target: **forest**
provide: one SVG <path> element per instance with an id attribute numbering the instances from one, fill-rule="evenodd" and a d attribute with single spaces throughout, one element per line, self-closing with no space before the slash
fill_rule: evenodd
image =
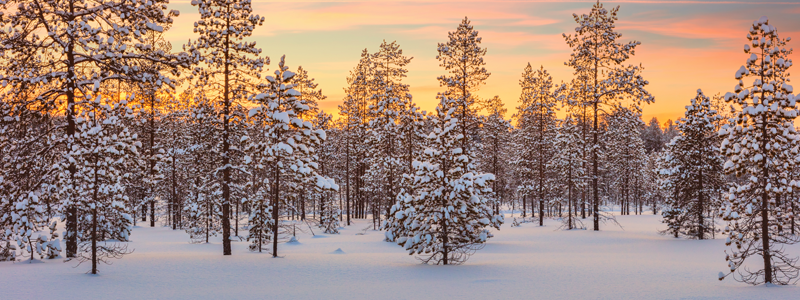
<path id="1" fill-rule="evenodd" d="M 730 72 L 730 91 L 698 91 L 685 97 L 685 116 L 675 121 L 643 120 L 642 108 L 657 100 L 648 90 L 646 64 L 630 64 L 641 41 L 625 41 L 617 28 L 619 6 L 587 5 L 582 12 L 559 17 L 574 19 L 575 31 L 563 33 L 573 77 L 555 79 L 544 67 L 520 61 L 518 107 L 507 107 L 499 97 L 482 97 L 475 94 L 490 76 L 480 30 L 466 17 L 443 36 L 435 55 L 441 70 L 435 110 L 421 109 L 405 80 L 412 60 L 397 42 L 379 41 L 363 50 L 346 78 L 345 96 L 335 112 L 322 110 L 318 103 L 329 99 L 314 80 L 314 66 L 298 66 L 290 54 L 268 57 L 250 37 L 269 19 L 254 12 L 251 0 L 191 0 L 199 15 L 185 44 L 173 45 L 164 38 L 181 12 L 168 9 L 169 0 L 0 0 L 0 253 L 0 274 L 5 264 L 62 260 L 92 274 L 117 267 L 110 263 L 135 255 L 136 228 L 160 227 L 184 234 L 180 243 L 213 245 L 218 256 L 236 255 L 232 245 L 245 244 L 249 251 L 279 258 L 291 255 L 298 233 L 341 237 L 340 231 L 380 234 L 374 243 L 390 244 L 425 265 L 461 265 L 513 228 L 547 226 L 555 232 L 623 230 L 622 216 L 658 215 L 658 234 L 673 241 L 711 239 L 728 249 L 717 253 L 718 277 L 753 285 L 795 285 L 800 278 L 800 218 L 796 215 L 800 204 L 800 141 L 795 124 L 798 98 L 790 84 L 791 38 L 779 36 L 777 27 L 766 17 L 755 19 L 749 28 L 737 28 L 747 45 L 729 52 L 740 53 L 742 66 Z"/>

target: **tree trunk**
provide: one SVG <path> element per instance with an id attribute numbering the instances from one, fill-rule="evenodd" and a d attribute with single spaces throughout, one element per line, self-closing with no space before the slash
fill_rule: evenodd
<path id="1" fill-rule="evenodd" d="M 231 255 L 230 226 L 230 212 L 231 208 L 230 201 L 230 189 L 231 177 L 229 164 L 230 164 L 229 122 L 230 110 L 230 81 L 229 83 L 230 63 L 229 51 L 230 43 L 230 34 L 225 35 L 225 47 L 224 52 L 225 57 L 224 86 L 224 92 L 223 99 L 224 103 L 223 112 L 222 161 L 223 168 L 223 180 L 222 187 L 223 191 L 222 212 L 223 250 L 223 255 Z M 228 15 L 226 21 L 226 28 L 230 28 L 230 3 L 226 8 Z"/>
<path id="2" fill-rule="evenodd" d="M 71 147 L 73 142 L 70 141 L 75 137 L 76 127 L 74 115 L 75 113 L 75 91 L 77 87 L 75 83 L 75 58 L 74 41 L 70 35 L 70 40 L 66 50 L 67 60 L 68 60 L 67 75 L 68 80 L 67 85 L 67 106 L 66 113 L 67 125 L 66 132 L 68 140 L 67 147 Z M 78 247 L 77 233 L 78 229 L 77 220 L 77 207 L 72 201 L 66 206 L 66 233 L 65 237 L 66 241 L 66 257 L 71 258 L 75 257 L 77 253 Z M 68 168 L 69 171 L 70 181 L 74 180 L 74 175 L 76 172 L 76 166 L 71 162 Z M 74 1 L 69 1 L 70 14 L 74 14 Z"/>
<path id="3" fill-rule="evenodd" d="M 697 214 L 698 220 L 697 236 L 699 240 L 703 240 L 705 238 L 705 234 L 704 217 L 703 213 L 705 212 L 705 208 L 703 188 L 703 179 L 702 170 L 701 170 L 698 177 L 698 209 Z"/>

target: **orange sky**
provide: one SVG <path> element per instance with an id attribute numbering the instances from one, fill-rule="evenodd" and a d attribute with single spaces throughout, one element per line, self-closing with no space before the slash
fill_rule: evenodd
<path id="1" fill-rule="evenodd" d="M 442 91 L 435 77 L 445 73 L 435 58 L 437 44 L 446 40 L 448 31 L 453 31 L 464 16 L 468 16 L 483 39 L 482 46 L 487 48 L 486 67 L 492 74 L 477 94 L 485 99 L 498 94 L 512 113 L 517 105 L 520 92 L 518 82 L 523 69 L 528 62 L 535 66 L 543 65 L 553 76 L 555 82 L 569 81 L 572 70 L 564 65 L 571 51 L 560 34 L 574 32 L 575 23 L 571 13 L 588 13 L 594 1 L 434 2 L 423 1 L 401 2 L 384 1 L 352 2 L 277 2 L 253 0 L 255 13 L 265 17 L 265 25 L 256 29 L 252 38 L 275 63 L 284 53 L 291 68 L 302 65 L 319 84 L 329 99 L 320 106 L 334 115 L 344 96 L 345 78 L 357 62 L 362 49 L 376 50 L 383 40 L 399 42 L 405 55 L 413 57 L 406 82 L 410 84 L 414 100 L 424 109 L 431 110 L 434 106 L 436 93 Z M 769 16 L 771 24 L 777 27 L 782 37 L 800 37 L 800 2 L 794 1 L 603 1 L 606 7 L 621 6 L 617 28 L 623 35 L 622 41 L 637 40 L 643 43 L 628 62 L 645 66 L 644 77 L 651 82 L 647 89 L 657 98 L 655 103 L 644 107 L 644 120 L 657 116 L 661 122 L 681 117 L 685 106 L 701 87 L 707 95 L 731 91 L 736 83 L 734 73 L 747 57 L 742 50 L 750 24 L 763 15 Z M 173 0 L 169 7 L 182 12 L 167 37 L 176 49 L 193 37 L 192 24 L 198 17 L 197 10 L 186 0 Z"/>

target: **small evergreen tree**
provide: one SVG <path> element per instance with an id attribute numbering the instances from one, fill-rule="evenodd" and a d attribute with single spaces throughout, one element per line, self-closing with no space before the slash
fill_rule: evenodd
<path id="1" fill-rule="evenodd" d="M 675 235 L 680 234 L 699 239 L 707 239 L 713 227 L 711 216 L 718 208 L 719 199 L 715 200 L 720 193 L 724 185 L 722 174 L 723 161 L 719 153 L 719 137 L 715 129 L 715 124 L 720 117 L 710 106 L 710 100 L 699 89 L 697 95 L 686 108 L 685 117 L 678 121 L 678 127 L 681 133 L 666 147 L 670 158 L 664 172 L 673 178 L 668 183 L 676 188 L 674 197 L 669 197 L 663 215 L 663 222 L 669 225 L 667 231 Z"/>
<path id="2" fill-rule="evenodd" d="M 429 143 L 420 160 L 414 162 L 415 171 L 413 185 L 413 194 L 403 194 L 393 208 L 394 220 L 395 224 L 390 225 L 393 234 L 401 234 L 395 241 L 408 251 L 410 255 L 419 254 L 424 263 L 460 264 L 466 261 L 470 255 L 481 248 L 492 235 L 487 227 L 499 228 L 503 221 L 502 215 L 494 215 L 485 195 L 491 192 L 491 183 L 494 179 L 493 174 L 476 174 L 473 170 L 471 157 L 464 153 L 460 147 L 463 136 L 458 129 L 459 120 L 452 116 L 458 106 L 458 101 L 440 95 L 441 102 L 437 109 L 437 114 L 431 117 L 434 129 L 427 138 Z"/>
<path id="3" fill-rule="evenodd" d="M 138 148 L 142 145 L 136 139 L 134 134 L 123 124 L 122 119 L 132 117 L 132 113 L 125 105 L 126 101 L 113 105 L 105 103 L 99 95 L 94 101 L 79 101 L 77 124 L 80 135 L 79 142 L 68 153 L 68 159 L 59 166 L 62 180 L 62 186 L 71 187 L 68 192 L 77 205 L 79 214 L 78 221 L 79 250 L 76 256 L 79 262 L 92 262 L 91 273 L 96 275 L 98 262 L 109 263 L 107 259 L 118 258 L 129 253 L 125 244 L 109 244 L 108 240 L 127 241 L 130 234 L 132 219 L 125 205 L 127 202 L 122 181 L 131 169 L 130 165 L 139 155 Z M 77 168 L 73 176 L 69 176 L 71 161 Z"/>

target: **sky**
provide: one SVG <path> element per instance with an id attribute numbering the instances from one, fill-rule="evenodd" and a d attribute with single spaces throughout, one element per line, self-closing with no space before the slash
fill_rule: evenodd
<path id="1" fill-rule="evenodd" d="M 453 32 L 466 15 L 482 39 L 482 46 L 488 49 L 484 59 L 491 76 L 476 94 L 483 98 L 499 96 L 512 114 L 518 105 L 521 90 L 519 83 L 524 67 L 529 63 L 536 68 L 543 66 L 553 77 L 554 83 L 567 82 L 572 78 L 572 69 L 564 65 L 572 51 L 561 34 L 573 34 L 576 26 L 572 14 L 588 14 L 595 1 L 434 1 L 290 2 L 253 0 L 254 13 L 266 18 L 264 25 L 256 28 L 251 39 L 273 61 L 268 72 L 272 73 L 282 55 L 286 55 L 286 64 L 293 69 L 301 65 L 316 81 L 328 97 L 320 106 L 325 111 L 336 115 L 343 98 L 347 74 L 356 66 L 363 48 L 375 53 L 382 41 L 397 41 L 406 56 L 413 57 L 405 83 L 409 84 L 415 101 L 422 109 L 433 110 L 437 92 L 443 91 L 436 78 L 446 73 L 436 60 L 437 44 L 446 42 L 448 30 Z M 656 116 L 662 124 L 668 119 L 675 120 L 683 116 L 684 108 L 701 88 L 707 96 L 732 91 L 737 82 L 734 78 L 735 73 L 748 57 L 743 51 L 747 33 L 753 21 L 766 15 L 782 37 L 800 38 L 800 0 L 756 1 L 729 1 L 633 0 L 629 1 L 602 1 L 606 8 L 620 6 L 616 30 L 622 34 L 621 42 L 640 41 L 635 54 L 626 64 L 641 64 L 644 68 L 643 76 L 651 83 L 647 88 L 655 98 L 655 103 L 643 106 L 643 119 L 647 121 Z M 165 36 L 178 49 L 190 39 L 196 38 L 192 28 L 199 15 L 189 0 L 171 0 L 170 8 L 182 12 Z M 787 45 L 793 48 L 799 41 L 794 40 Z M 799 54 L 795 53 L 789 57 L 797 59 Z"/>

